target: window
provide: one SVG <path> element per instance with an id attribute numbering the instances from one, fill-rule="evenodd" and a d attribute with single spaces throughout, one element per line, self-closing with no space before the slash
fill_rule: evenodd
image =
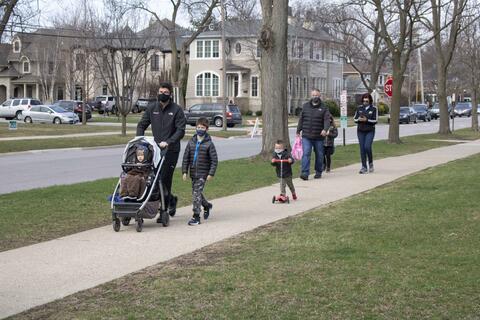
<path id="1" fill-rule="evenodd" d="M 28 99 L 24 99 L 20 101 L 22 102 L 19 104 L 24 105 L 28 105 Z"/>
<path id="2" fill-rule="evenodd" d="M 102 58 L 103 66 L 102 64 L 103 71 L 107 71 L 108 69 L 108 56 L 107 54 L 103 54 L 103 60 Z"/>
<path id="3" fill-rule="evenodd" d="M 23 64 L 23 72 L 26 73 L 30 73 L 30 65 L 29 61 L 24 61 Z"/>
<path id="4" fill-rule="evenodd" d="M 13 102 L 12 106 L 16 106 L 20 105 L 20 101 L 22 101 L 18 99 L 14 99 Z"/>
<path id="5" fill-rule="evenodd" d="M 153 54 L 151 58 L 151 71 L 159 71 L 159 58 L 160 58 L 158 54 Z"/>
<path id="6" fill-rule="evenodd" d="M 108 85 L 103 85 L 102 89 L 102 93 L 103 95 L 107 95 L 108 93 Z"/>
<path id="7" fill-rule="evenodd" d="M 296 77 L 295 90 L 295 96 L 298 97 L 300 96 L 300 92 L 299 77 Z"/>
<path id="8" fill-rule="evenodd" d="M 3 106 L 8 106 L 6 107 L 10 106 L 10 105 L 12 101 L 13 100 L 9 100 L 5 101 L 2 105 Z"/>
<path id="9" fill-rule="evenodd" d="M 331 61 L 335 61 L 336 60 L 335 58 L 336 54 L 335 49 L 331 48 Z"/>
<path id="10" fill-rule="evenodd" d="M 340 79 L 334 78 L 336 79 L 333 79 L 334 98 L 339 99 L 342 87 L 341 89 L 341 79 Z"/>
<path id="11" fill-rule="evenodd" d="M 325 60 L 325 47 L 326 46 L 322 45 L 321 50 L 321 60 Z"/>
<path id="12" fill-rule="evenodd" d="M 206 40 L 205 42 L 204 51 L 204 57 L 207 58 L 211 58 L 212 54 L 212 49 L 211 42 L 210 40 Z"/>
<path id="13" fill-rule="evenodd" d="M 258 97 L 258 76 L 252 76 L 251 81 L 251 96 L 254 97 Z"/>
<path id="14" fill-rule="evenodd" d="M 213 73 L 209 72 L 205 72 L 200 74 L 196 78 L 196 96 L 219 96 L 219 76 Z"/>
<path id="15" fill-rule="evenodd" d="M 123 71 L 130 71 L 132 68 L 132 58 L 130 57 L 124 57 L 123 60 Z"/>
<path id="16" fill-rule="evenodd" d="M 14 40 L 13 47 L 13 52 L 15 53 L 19 53 L 21 51 L 21 47 L 20 40 L 16 40 L 15 42 Z"/>
<path id="17" fill-rule="evenodd" d="M 203 58 L 203 41 L 197 41 L 197 49 L 196 47 L 197 54 L 197 58 Z"/>
<path id="18" fill-rule="evenodd" d="M 313 60 L 314 58 L 314 43 L 312 42 L 310 42 L 309 55 L 310 60 Z"/>
<path id="19" fill-rule="evenodd" d="M 241 45 L 238 41 L 235 46 L 235 50 L 236 54 L 240 54 L 242 49 Z"/>
<path id="20" fill-rule="evenodd" d="M 308 92 L 307 90 L 308 86 L 307 82 L 307 78 L 303 78 L 303 97 L 307 97 Z"/>
<path id="21" fill-rule="evenodd" d="M 85 55 L 81 53 L 78 53 L 76 56 L 76 69 L 77 71 L 82 70 L 84 69 L 85 61 Z"/>
<path id="22" fill-rule="evenodd" d="M 298 58 L 303 58 L 304 54 L 304 45 L 303 41 L 299 41 L 298 44 Z"/>
<path id="23" fill-rule="evenodd" d="M 297 56 L 296 53 L 297 48 L 296 47 L 296 40 L 292 40 L 291 51 L 291 56 L 295 58 Z"/>
<path id="24" fill-rule="evenodd" d="M 49 62 L 48 65 L 48 74 L 53 74 L 54 72 L 54 62 Z"/>
<path id="25" fill-rule="evenodd" d="M 257 40 L 256 56 L 258 58 L 260 58 L 261 57 L 262 47 L 260 43 L 261 42 Z"/>
<path id="26" fill-rule="evenodd" d="M 315 43 L 315 58 L 316 60 L 320 60 L 321 56 L 320 49 L 320 45 L 317 41 L 317 43 Z"/>
<path id="27" fill-rule="evenodd" d="M 83 100 L 83 88 L 80 86 L 76 86 L 75 89 L 75 100 Z"/>
<path id="28" fill-rule="evenodd" d="M 219 40 L 198 40 L 197 42 L 196 51 L 197 49 L 196 57 L 199 58 L 218 58 L 219 56 Z"/>
<path id="29" fill-rule="evenodd" d="M 62 100 L 64 97 L 63 89 L 62 87 L 58 87 L 57 90 L 57 100 Z"/>
<path id="30" fill-rule="evenodd" d="M 292 91 L 293 87 L 292 89 L 293 83 L 291 75 L 288 79 L 288 95 L 291 96 L 292 96 Z"/>

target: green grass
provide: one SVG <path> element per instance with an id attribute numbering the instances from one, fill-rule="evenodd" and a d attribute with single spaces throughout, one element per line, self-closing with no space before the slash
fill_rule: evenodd
<path id="1" fill-rule="evenodd" d="M 301 215 L 280 221 L 144 270 L 17 315 L 14 319 L 292 319 L 476 319 L 480 316 L 480 211 L 478 207 L 478 176 L 471 173 L 480 171 L 480 156 L 478 155 L 419 173 L 371 191 Z"/>
<path id="2" fill-rule="evenodd" d="M 127 127 L 127 136 L 122 136 L 119 134 L 97 136 L 77 137 L 56 138 L 36 139 L 26 139 L 10 141 L 0 141 L 0 153 L 17 152 L 33 150 L 55 149 L 62 148 L 85 147 L 113 146 L 118 145 L 124 145 L 135 136 L 132 132 L 136 130 Z M 246 131 L 211 131 L 210 133 L 212 136 L 225 138 L 246 135 Z M 120 131 L 120 128 L 110 127 L 110 130 L 98 130 L 101 131 Z M 188 139 L 193 131 L 188 130 L 184 139 Z M 146 132 L 147 136 L 152 134 L 150 129 Z"/>
<path id="3" fill-rule="evenodd" d="M 19 122 L 17 125 L 19 129 L 15 130 L 8 130 L 8 123 L 0 123 L 0 138 L 14 137 L 33 136 L 47 135 L 48 136 L 70 134 L 90 133 L 99 132 L 116 132 L 120 133 L 120 127 L 104 126 L 81 125 L 73 125 L 35 124 L 27 124 Z M 134 128 L 130 128 L 129 130 L 134 130 Z"/>
<path id="4" fill-rule="evenodd" d="M 92 118 L 93 122 L 99 122 L 118 123 L 122 123 L 122 118 L 114 115 L 107 116 L 101 115 L 95 113 L 95 114 L 92 115 Z M 138 123 L 143 113 L 139 114 L 129 114 L 126 119 L 128 124 L 129 123 Z"/>
<path id="5" fill-rule="evenodd" d="M 104 179 L 93 182 L 89 182 L 65 186 L 57 186 L 31 191 L 24 191 L 0 195 L 0 251 L 11 249 L 60 237 L 110 223 L 111 219 L 109 205 L 105 198 L 113 191 L 117 179 Z M 268 162 L 255 158 L 225 161 L 220 163 L 215 179 L 206 187 L 206 196 L 210 199 L 221 197 L 269 185 L 277 181 L 274 171 Z M 386 157 L 413 153 L 450 144 L 442 141 L 432 141 L 431 138 L 438 138 L 439 134 L 409 137 L 404 139 L 405 143 L 398 145 L 389 144 L 383 141 L 374 143 L 374 155 L 376 159 Z M 337 147 L 333 159 L 333 168 L 339 167 L 359 162 L 358 145 L 349 145 L 345 147 Z M 191 184 L 181 181 L 181 172 L 177 169 L 174 176 L 174 189 L 179 198 L 179 206 L 190 205 L 191 193 Z M 468 131 L 458 131 L 456 137 L 460 139 L 467 139 L 480 138 L 480 134 L 475 134 Z M 294 166 L 294 175 L 299 176 L 299 163 Z"/>

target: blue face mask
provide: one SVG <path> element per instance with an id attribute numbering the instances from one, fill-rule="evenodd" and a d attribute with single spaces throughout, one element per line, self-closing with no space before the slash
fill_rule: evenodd
<path id="1" fill-rule="evenodd" d="M 196 129 L 196 134 L 201 137 L 202 137 L 206 134 L 206 130 L 202 129 Z"/>

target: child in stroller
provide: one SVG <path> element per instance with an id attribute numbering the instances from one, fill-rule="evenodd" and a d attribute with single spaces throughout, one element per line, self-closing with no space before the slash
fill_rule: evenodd
<path id="1" fill-rule="evenodd" d="M 126 169 L 128 170 L 126 174 L 121 181 L 120 190 L 120 196 L 125 199 L 130 199 L 135 200 L 141 198 L 145 191 L 146 185 L 146 180 L 149 174 L 149 166 L 144 166 L 149 163 L 146 158 L 147 150 L 146 146 L 140 145 L 136 145 L 134 164 L 139 165 Z"/>

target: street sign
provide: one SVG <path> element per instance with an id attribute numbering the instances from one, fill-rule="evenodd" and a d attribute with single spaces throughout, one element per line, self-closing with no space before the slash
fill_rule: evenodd
<path id="1" fill-rule="evenodd" d="M 15 120 L 10 120 L 9 123 L 9 130 L 17 130 L 17 121 Z"/>
<path id="2" fill-rule="evenodd" d="M 346 118 L 347 114 L 347 92 L 346 90 L 342 90 L 340 97 L 340 114 L 343 118 L 344 115 Z"/>
<path id="3" fill-rule="evenodd" d="M 340 119 L 341 123 L 341 127 L 342 129 L 346 129 L 348 124 L 348 117 L 346 116 L 341 116 Z"/>
<path id="4" fill-rule="evenodd" d="M 384 90 L 385 94 L 389 97 L 392 97 L 393 91 L 393 79 L 392 77 L 388 77 L 384 85 Z"/>

